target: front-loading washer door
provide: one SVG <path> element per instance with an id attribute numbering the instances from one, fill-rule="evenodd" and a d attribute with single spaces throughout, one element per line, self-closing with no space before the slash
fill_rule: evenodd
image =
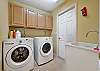
<path id="1" fill-rule="evenodd" d="M 29 63 L 30 60 L 32 55 L 32 51 L 31 47 L 30 47 L 26 45 L 19 45 L 17 46 L 12 47 L 8 52 L 7 51 L 6 58 L 5 59 L 8 66 L 12 68 L 17 68 L 15 69 L 20 68 L 21 68 L 25 66 L 25 65 Z"/>
<path id="2" fill-rule="evenodd" d="M 52 44 L 47 42 L 43 44 L 40 49 L 40 52 L 42 56 L 48 56 L 51 52 L 53 49 L 54 48 L 50 45 Z"/>

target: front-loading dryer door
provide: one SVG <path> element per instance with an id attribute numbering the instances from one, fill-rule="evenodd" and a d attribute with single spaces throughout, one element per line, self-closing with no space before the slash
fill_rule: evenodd
<path id="1" fill-rule="evenodd" d="M 28 64 L 32 56 L 32 51 L 31 47 L 30 47 L 26 45 L 20 45 L 12 47 L 8 52 L 7 51 L 6 58 L 5 59 L 8 66 L 12 68 L 17 68 L 15 69 L 20 68 L 21 68 L 25 66 L 27 64 Z"/>
<path id="2" fill-rule="evenodd" d="M 51 44 L 51 43 L 46 42 L 44 43 L 43 44 L 40 49 L 40 52 L 42 56 L 47 56 L 52 52 L 53 48 Z"/>

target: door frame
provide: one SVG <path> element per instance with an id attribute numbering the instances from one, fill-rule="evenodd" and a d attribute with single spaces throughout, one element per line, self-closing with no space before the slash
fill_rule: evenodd
<path id="1" fill-rule="evenodd" d="M 74 8 L 75 8 L 76 21 L 76 34 L 77 32 L 77 3 L 75 3 L 71 5 L 67 7 L 67 8 L 60 12 L 58 12 L 57 17 L 57 56 L 59 56 L 59 25 L 58 18 L 59 14 L 61 14 Z M 77 33 L 76 35 L 76 41 L 77 39 Z"/>

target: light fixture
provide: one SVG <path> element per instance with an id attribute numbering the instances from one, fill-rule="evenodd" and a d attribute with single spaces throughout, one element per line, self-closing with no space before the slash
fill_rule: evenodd
<path id="1" fill-rule="evenodd" d="M 59 0 L 52 0 L 53 2 L 57 2 Z"/>
<path id="2" fill-rule="evenodd" d="M 55 3 L 59 0 L 44 0 L 46 2 Z M 41 0 L 41 1 L 42 1 L 43 0 Z"/>

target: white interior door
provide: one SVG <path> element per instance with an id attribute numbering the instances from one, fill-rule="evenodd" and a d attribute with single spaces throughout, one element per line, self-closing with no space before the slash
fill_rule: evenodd
<path id="1" fill-rule="evenodd" d="M 72 42 L 74 42 L 76 39 L 76 15 L 75 8 L 72 9 L 66 12 L 66 41 L 67 43 Z"/>
<path id="2" fill-rule="evenodd" d="M 58 54 L 61 58 L 65 59 L 65 47 L 66 43 L 75 41 L 76 37 L 76 15 L 75 8 L 73 8 L 63 13 L 58 16 L 58 25 L 59 23 L 58 28 L 58 48 L 59 46 L 58 50 Z"/>
<path id="3" fill-rule="evenodd" d="M 58 32 L 59 30 L 58 36 L 59 40 L 58 38 L 59 42 L 59 46 L 58 44 L 59 48 L 59 56 L 64 59 L 65 57 L 65 49 L 64 51 L 65 47 L 65 45 L 66 39 L 65 41 L 66 35 L 66 15 L 64 15 L 67 13 L 65 13 L 61 15 L 60 15 L 58 19 L 59 19 L 58 23 L 59 21 L 59 28 Z"/>

